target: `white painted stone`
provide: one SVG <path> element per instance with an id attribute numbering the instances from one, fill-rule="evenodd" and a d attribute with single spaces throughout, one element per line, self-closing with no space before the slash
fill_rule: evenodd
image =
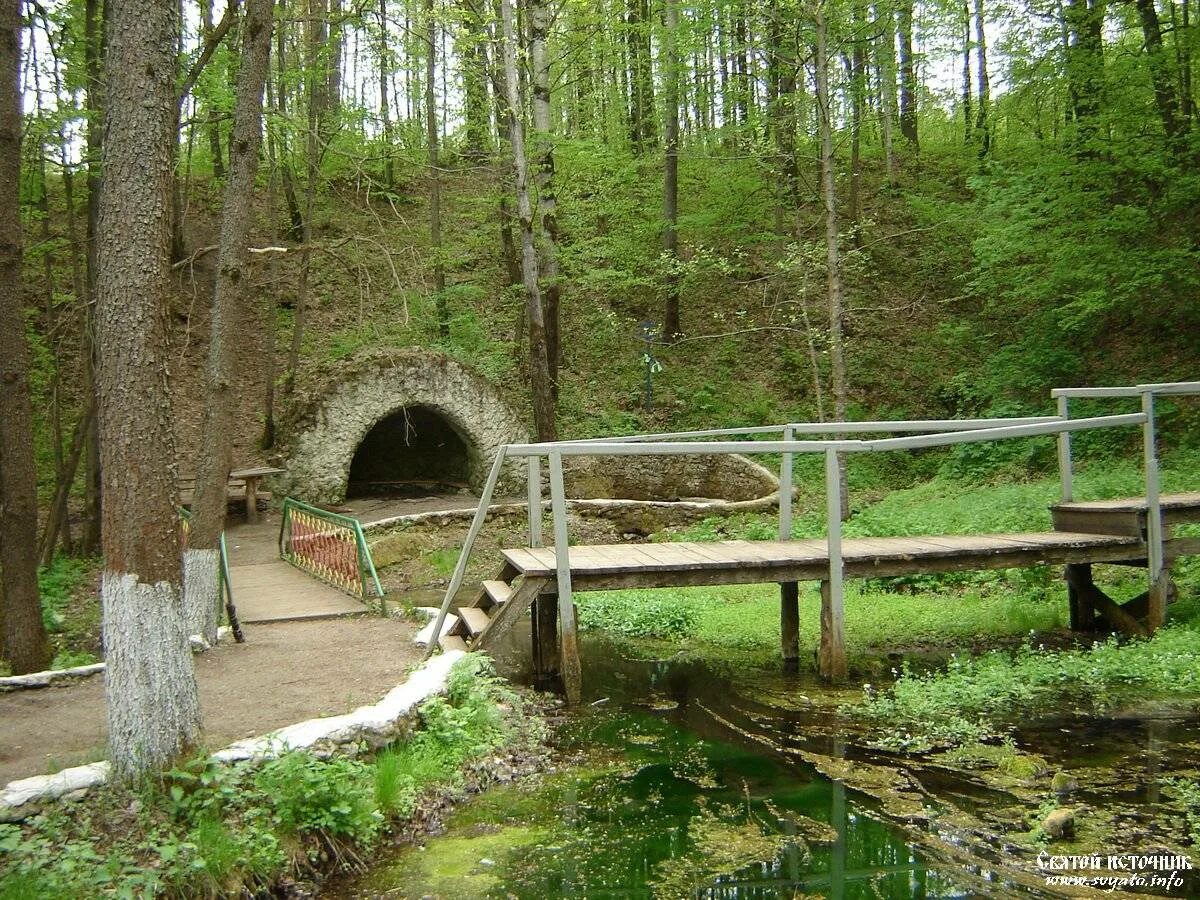
<path id="1" fill-rule="evenodd" d="M 17 676 L 11 676 L 0 678 L 0 693 L 15 690 L 46 687 L 57 681 L 85 677 L 101 673 L 105 668 L 105 663 L 97 663 L 57 670 L 49 670 Z"/>
<path id="2" fill-rule="evenodd" d="M 414 643 L 423 647 L 427 647 L 433 638 L 433 632 L 436 622 L 431 620 L 427 625 L 420 630 L 414 638 Z M 452 614 L 448 614 L 445 619 L 438 639 L 445 636 L 458 624 L 459 618 Z"/>
<path id="3" fill-rule="evenodd" d="M 326 754 L 343 745 L 364 742 L 372 746 L 382 746 L 415 726 L 418 707 L 427 700 L 445 692 L 448 675 L 454 664 L 466 655 L 460 651 L 448 651 L 432 658 L 375 704 L 361 707 L 348 714 L 303 721 L 263 736 L 240 741 L 214 754 L 211 759 L 227 763 L 251 759 L 270 759 L 292 750 L 307 749 Z M 109 774 L 109 762 L 99 762 L 62 770 L 52 775 L 35 776 L 11 782 L 0 791 L 0 822 L 20 821 L 36 813 L 41 804 L 80 794 L 105 783 Z"/>

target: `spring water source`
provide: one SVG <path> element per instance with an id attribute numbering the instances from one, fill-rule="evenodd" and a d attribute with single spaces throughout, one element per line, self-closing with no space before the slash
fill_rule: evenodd
<path id="1" fill-rule="evenodd" d="M 460 805 L 448 818 L 446 831 L 417 847 L 402 847 L 382 854 L 366 875 L 329 887 L 329 897 L 548 898 L 571 897 L 684 898 L 938 898 L 1031 895 L 1028 889 L 1002 879 L 981 860 L 969 866 L 936 862 L 870 808 L 870 803 L 787 752 L 787 734 L 813 734 L 806 694 L 829 690 L 810 680 L 762 671 L 750 673 L 681 657 L 651 661 L 626 658 L 618 645 L 595 637 L 584 642 L 585 702 L 557 733 L 563 763 L 547 774 L 491 790 Z M 816 738 L 823 753 L 839 756 L 840 740 L 827 729 Z"/>

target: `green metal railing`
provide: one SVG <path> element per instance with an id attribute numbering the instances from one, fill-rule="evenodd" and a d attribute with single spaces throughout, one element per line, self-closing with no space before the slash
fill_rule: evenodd
<path id="1" fill-rule="evenodd" d="M 365 602 L 371 587 L 380 599 L 380 611 L 386 614 L 384 595 L 359 521 L 288 497 L 283 501 L 279 543 L 280 557 L 305 572 Z"/>

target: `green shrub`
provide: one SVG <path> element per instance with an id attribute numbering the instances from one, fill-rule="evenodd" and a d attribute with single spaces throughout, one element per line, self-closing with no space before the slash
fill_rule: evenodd
<path id="1" fill-rule="evenodd" d="M 360 761 L 337 757 L 323 761 L 305 752 L 291 752 L 265 764 L 254 778 L 255 787 L 263 793 L 273 809 L 275 822 L 286 832 L 294 834 L 309 832 L 370 846 L 380 830 L 382 819 L 374 804 L 373 774 L 368 766 Z"/>
<path id="2" fill-rule="evenodd" d="M 685 598 L 668 591 L 620 591 L 581 595 L 579 599 L 579 623 L 583 629 L 598 629 L 630 636 L 665 638 L 683 638 L 691 635 L 698 618 L 697 608 Z"/>

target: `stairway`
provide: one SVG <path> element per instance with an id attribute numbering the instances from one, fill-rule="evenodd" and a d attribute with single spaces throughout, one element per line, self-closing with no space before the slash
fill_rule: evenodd
<path id="1" fill-rule="evenodd" d="M 537 597 L 551 587 L 554 579 L 537 576 L 522 576 L 515 567 L 506 562 L 495 578 L 483 581 L 477 594 L 467 603 L 452 608 L 439 642 L 442 649 L 474 650 L 488 650 L 516 623 Z"/>

